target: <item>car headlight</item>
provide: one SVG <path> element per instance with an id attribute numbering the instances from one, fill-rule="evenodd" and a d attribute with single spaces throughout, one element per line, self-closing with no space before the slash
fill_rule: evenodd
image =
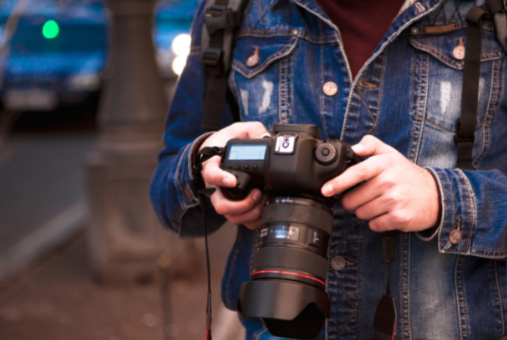
<path id="1" fill-rule="evenodd" d="M 188 55 L 190 51 L 191 39 L 189 34 L 179 34 L 179 35 L 175 37 L 172 43 L 171 47 L 174 53 L 179 56 L 186 56 Z"/>
<path id="2" fill-rule="evenodd" d="M 71 90 L 78 91 L 97 91 L 100 87 L 100 76 L 96 72 L 92 74 L 82 75 L 77 75 L 70 78 L 69 82 L 69 86 Z"/>
<path id="3" fill-rule="evenodd" d="M 172 51 L 176 54 L 176 58 L 172 61 L 172 69 L 175 74 L 179 76 L 182 72 L 185 66 L 187 57 L 188 57 L 190 51 L 191 39 L 189 34 L 181 34 L 176 36 L 171 45 Z"/>
<path id="4" fill-rule="evenodd" d="M 175 74 L 176 74 L 179 76 L 182 72 L 186 64 L 186 62 L 187 56 L 177 56 L 174 60 L 172 64 L 172 68 Z"/>

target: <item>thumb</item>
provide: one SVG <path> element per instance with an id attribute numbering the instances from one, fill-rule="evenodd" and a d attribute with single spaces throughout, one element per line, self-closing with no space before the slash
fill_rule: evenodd
<path id="1" fill-rule="evenodd" d="M 394 153 L 398 153 L 398 151 L 392 147 L 386 144 L 377 138 L 371 135 L 365 135 L 359 143 L 351 147 L 354 152 L 360 157 L 366 157 L 385 154 Z"/>

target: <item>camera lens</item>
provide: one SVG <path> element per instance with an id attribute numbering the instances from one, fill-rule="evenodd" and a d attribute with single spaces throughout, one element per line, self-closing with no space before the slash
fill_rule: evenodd
<path id="1" fill-rule="evenodd" d="M 250 281 L 242 285 L 238 308 L 247 317 L 261 317 L 271 335 L 287 338 L 316 338 L 329 314 L 330 303 L 328 295 L 325 290 L 328 263 L 326 255 L 332 226 L 332 215 L 329 207 L 312 199 L 288 197 L 277 197 L 271 199 L 264 209 L 261 223 L 258 248 L 254 256 Z"/>

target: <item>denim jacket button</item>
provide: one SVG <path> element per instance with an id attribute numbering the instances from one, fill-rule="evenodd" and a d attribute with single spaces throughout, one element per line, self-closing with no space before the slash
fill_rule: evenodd
<path id="1" fill-rule="evenodd" d="M 460 60 L 464 59 L 465 55 L 465 47 L 460 45 L 458 46 L 456 46 L 453 50 L 453 55 L 456 59 Z"/>
<path id="2" fill-rule="evenodd" d="M 457 244 L 462 240 L 462 232 L 459 230 L 454 230 L 450 233 L 449 238 L 449 240 L 451 243 L 456 245 Z"/>
<path id="3" fill-rule="evenodd" d="M 246 62 L 247 66 L 252 67 L 253 67 L 258 64 L 259 60 L 259 48 L 257 47 L 255 47 L 255 50 L 253 54 L 248 58 Z"/>
<path id="4" fill-rule="evenodd" d="M 411 30 L 411 34 L 415 35 L 419 34 L 419 28 L 417 27 L 412 27 Z"/>
<path id="5" fill-rule="evenodd" d="M 338 91 L 338 87 L 336 83 L 332 82 L 326 82 L 323 87 L 323 92 L 328 96 L 334 96 Z"/>
<path id="6" fill-rule="evenodd" d="M 346 263 L 344 258 L 340 256 L 335 256 L 331 261 L 331 266 L 333 269 L 338 271 L 343 269 L 345 267 Z"/>

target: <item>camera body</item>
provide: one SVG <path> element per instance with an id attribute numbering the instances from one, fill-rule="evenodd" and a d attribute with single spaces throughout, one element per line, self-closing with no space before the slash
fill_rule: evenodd
<path id="1" fill-rule="evenodd" d="M 282 191 L 284 195 L 295 193 L 299 196 L 307 194 L 312 195 L 320 195 L 320 191 L 323 184 L 344 172 L 348 166 L 356 163 L 357 159 L 354 153 L 347 144 L 339 141 L 324 141 L 320 139 L 321 131 L 314 125 L 292 124 L 274 124 L 273 129 L 273 134 L 260 139 L 232 139 L 226 144 L 225 156 L 221 161 L 220 167 L 236 176 L 237 184 L 235 188 L 221 188 L 222 192 L 227 199 L 237 201 L 244 199 L 255 186 L 265 190 L 270 195 Z"/>
<path id="2" fill-rule="evenodd" d="M 329 180 L 339 175 L 358 162 L 356 155 L 345 142 L 320 140 L 321 132 L 315 125 L 287 124 L 274 124 L 272 134 L 259 139 L 233 139 L 228 142 L 222 156 L 220 167 L 236 176 L 238 184 L 233 188 L 220 187 L 223 194 L 228 200 L 237 201 L 244 199 L 254 187 L 258 187 L 268 195 L 269 200 L 263 210 L 257 248 L 253 257 L 250 280 L 241 286 L 238 302 L 238 311 L 246 318 L 261 318 L 267 329 L 272 335 L 284 338 L 308 339 L 317 337 L 330 313 L 330 298 L 326 291 L 326 280 L 328 269 L 328 246 L 333 224 L 332 206 L 340 197 L 325 198 L 321 193 L 321 187 Z"/>

